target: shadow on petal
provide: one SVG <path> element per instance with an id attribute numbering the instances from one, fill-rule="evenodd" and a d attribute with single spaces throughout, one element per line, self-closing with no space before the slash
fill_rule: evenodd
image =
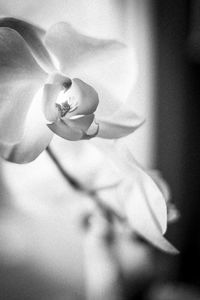
<path id="1" fill-rule="evenodd" d="M 62 120 L 58 120 L 56 123 L 48 124 L 47 125 L 54 133 L 63 138 L 68 140 L 75 141 L 82 139 L 83 133 L 83 131 L 79 129 L 75 128 L 73 128 L 64 123 Z"/>
<path id="2" fill-rule="evenodd" d="M 46 121 L 43 115 L 41 108 L 41 100 L 40 95 L 36 95 L 36 97 L 33 102 L 27 115 L 26 120 L 24 127 L 24 132 L 23 136 L 19 142 L 13 145 L 4 143 L 0 143 L 0 155 L 5 159 L 9 161 L 22 164 L 23 163 L 27 163 L 32 161 L 38 157 L 41 153 L 48 146 L 54 134 L 50 131 L 46 125 Z"/>
<path id="3" fill-rule="evenodd" d="M 6 18 L 0 18 L 0 27 L 7 27 L 12 29 L 18 32 L 24 39 L 30 48 L 31 51 L 34 56 L 43 69 L 49 72 L 51 72 L 55 70 L 55 68 L 53 64 L 50 56 L 47 49 L 45 47 L 42 40 L 45 34 L 44 30 L 34 25 L 22 20 L 14 18 L 8 17 L 4 17 Z"/>
<path id="4" fill-rule="evenodd" d="M 41 69 L 32 56 L 23 38 L 14 30 L 7 28 L 0 28 L 0 143 L 16 143 L 20 141 L 23 135 L 26 116 L 32 101 L 36 93 L 40 88 L 44 82 L 47 76 L 47 74 Z"/>
<path id="5" fill-rule="evenodd" d="M 98 95 L 94 88 L 81 80 L 77 78 L 72 79 L 72 85 L 68 91 L 66 93 L 66 97 L 69 98 L 71 97 L 76 103 L 77 101 L 77 109 L 67 115 L 69 115 L 69 117 L 76 115 L 89 115 L 93 113 L 97 108 L 99 101 Z"/>
<path id="6" fill-rule="evenodd" d="M 42 109 L 47 120 L 47 121 L 52 122 L 56 121 L 58 117 L 58 111 L 55 104 L 59 93 L 61 90 L 61 85 L 55 84 L 45 84 L 43 89 L 42 102 Z"/>

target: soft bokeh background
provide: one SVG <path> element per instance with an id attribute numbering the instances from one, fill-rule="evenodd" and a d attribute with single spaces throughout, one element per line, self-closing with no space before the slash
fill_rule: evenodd
<path id="1" fill-rule="evenodd" d="M 169 228 L 168 237 L 183 252 L 179 257 L 174 258 L 156 253 L 157 264 L 152 267 L 152 249 L 140 242 L 135 242 L 134 251 L 130 245 L 122 246 L 123 265 L 133 277 L 137 278 L 154 276 L 156 284 L 169 281 L 199 284 L 200 280 L 199 269 L 199 201 L 199 148 L 195 147 L 198 136 L 199 121 L 197 100 L 199 95 L 199 58 L 200 48 L 199 1 L 189 1 L 117 0 L 33 0 L 0 0 L 0 14 L 4 16 L 13 16 L 26 19 L 47 28 L 55 22 L 68 21 L 84 33 L 105 38 L 117 38 L 132 46 L 136 54 L 136 64 L 132 67 L 138 69 L 138 77 L 128 101 L 134 106 L 136 111 L 146 118 L 146 124 L 128 139 L 129 145 L 135 156 L 145 167 L 152 168 L 159 167 L 171 186 L 173 199 L 182 213 L 182 218 L 178 225 L 174 225 Z M 84 299 L 85 285 L 83 247 L 84 236 L 80 223 L 81 217 L 91 209 L 91 201 L 74 192 L 65 182 L 45 153 L 33 163 L 23 166 L 1 162 L 1 170 L 0 203 L 1 207 L 0 230 L 0 282 L 0 298 L 4 300 L 19 299 Z M 174 291 L 169 288 L 166 293 L 152 291 L 153 299 L 173 299 Z M 83 177 L 83 169 L 77 165 L 75 169 L 78 175 Z M 59 147 L 56 139 L 53 146 Z M 91 166 L 95 167 L 95 158 Z M 187 293 L 181 290 L 183 296 Z"/>

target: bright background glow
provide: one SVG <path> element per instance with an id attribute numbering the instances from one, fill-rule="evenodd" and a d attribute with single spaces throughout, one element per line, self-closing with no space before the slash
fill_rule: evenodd
<path id="1" fill-rule="evenodd" d="M 83 268 L 82 233 L 80 229 L 80 217 L 88 208 L 88 202 L 83 200 L 80 196 L 71 191 L 45 153 L 33 163 L 23 166 L 2 162 L 1 200 L 0 237 L 2 246 L 0 253 L 1 265 L 7 263 L 7 268 L 0 275 L 7 288 L 23 299 L 22 286 L 19 282 L 22 278 L 24 289 L 29 289 L 28 281 L 32 282 L 33 289 L 39 292 L 37 299 L 78 299 L 83 292 L 84 279 Z M 138 65 L 132 66 L 139 69 L 137 81 L 128 100 L 135 107 L 135 111 L 146 118 L 146 124 L 129 138 L 130 146 L 137 159 L 147 167 L 152 167 L 154 163 L 154 122 L 155 124 L 153 93 L 153 65 L 152 32 L 149 0 L 55 0 L 0 0 L 0 11 L 2 15 L 19 17 L 29 20 L 46 28 L 58 21 L 68 21 L 84 33 L 100 37 L 119 39 L 134 47 Z M 146 249 L 136 243 L 134 253 L 131 247 L 127 244 L 123 257 L 125 265 L 130 268 L 130 263 L 134 262 L 135 271 L 148 267 L 149 263 Z M 7 282 L 5 274 L 11 274 Z M 83 170 L 76 170 L 84 176 Z M 17 272 L 17 280 L 13 277 Z M 23 283 L 26 277 L 28 282 Z"/>

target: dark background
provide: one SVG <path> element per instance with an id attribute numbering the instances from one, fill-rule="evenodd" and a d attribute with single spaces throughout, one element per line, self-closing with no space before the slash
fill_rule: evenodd
<path id="1" fill-rule="evenodd" d="M 177 258 L 166 259 L 165 266 L 167 270 L 165 273 L 169 280 L 174 279 L 186 283 L 200 285 L 200 205 L 199 201 L 200 189 L 199 175 L 200 167 L 200 149 L 199 136 L 200 120 L 199 109 L 200 87 L 200 1 L 170 0 L 166 1 L 153 1 L 154 9 L 154 23 L 156 35 L 156 79 L 157 85 L 156 89 L 157 103 L 157 167 L 161 170 L 172 189 L 173 199 L 181 213 L 181 218 L 177 225 L 170 227 L 168 233 L 168 238 L 180 249 L 181 253 Z"/>

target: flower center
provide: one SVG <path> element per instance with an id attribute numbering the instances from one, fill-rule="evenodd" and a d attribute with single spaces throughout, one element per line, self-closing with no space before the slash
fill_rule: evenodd
<path id="1" fill-rule="evenodd" d="M 59 114 L 62 119 L 68 112 L 69 112 L 71 108 L 68 102 L 67 101 L 65 102 L 60 104 L 58 103 L 55 104 L 57 109 L 58 109 Z"/>
<path id="2" fill-rule="evenodd" d="M 66 89 L 64 85 L 64 90 L 61 91 L 58 96 L 56 101 L 55 105 L 58 111 L 59 115 L 60 118 L 64 118 L 67 114 L 68 113 L 70 113 L 77 109 L 78 105 L 77 101 L 76 101 L 75 97 L 71 92 L 71 91 Z"/>

